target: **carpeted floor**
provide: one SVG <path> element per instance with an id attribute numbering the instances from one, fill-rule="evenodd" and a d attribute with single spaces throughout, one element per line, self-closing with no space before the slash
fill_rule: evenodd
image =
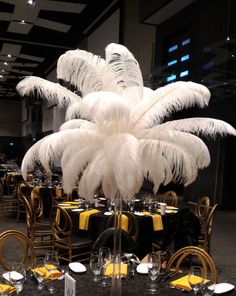
<path id="1" fill-rule="evenodd" d="M 211 248 L 211 254 L 216 264 L 218 272 L 218 282 L 227 282 L 236 285 L 236 233 L 235 229 L 236 223 L 236 211 L 226 211 L 218 210 L 216 213 L 212 235 Z M 5 217 L 0 213 L 0 232 L 10 229 L 17 229 L 22 231 L 26 233 L 26 226 L 25 222 L 23 218 L 17 222 L 15 217 Z"/>

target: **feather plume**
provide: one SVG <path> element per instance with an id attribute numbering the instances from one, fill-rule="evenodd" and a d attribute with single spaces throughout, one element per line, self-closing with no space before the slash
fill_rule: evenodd
<path id="1" fill-rule="evenodd" d="M 78 102 L 74 103 L 68 106 L 67 111 L 66 109 L 66 114 L 65 118 L 66 122 L 67 120 L 71 120 L 74 119 L 79 118 L 79 110 L 81 102 Z"/>
<path id="2" fill-rule="evenodd" d="M 153 123 L 155 119 L 162 120 L 165 116 L 169 116 L 173 111 L 178 111 L 192 106 L 197 105 L 202 108 L 208 104 L 210 96 L 210 93 L 206 87 L 192 82 L 176 82 L 157 89 L 149 99 L 141 101 L 133 110 L 131 116 L 132 126 L 139 128 L 145 128 L 150 126 L 150 123 Z"/>
<path id="3" fill-rule="evenodd" d="M 172 143 L 182 148 L 187 151 L 186 152 L 191 154 L 195 161 L 198 167 L 202 169 L 203 168 L 208 166 L 210 162 L 210 157 L 209 152 L 207 147 L 201 139 L 191 134 L 184 132 L 177 131 L 166 128 L 162 128 L 163 125 L 159 125 L 147 130 L 142 134 L 142 138 L 151 139 L 155 139 Z"/>
<path id="4" fill-rule="evenodd" d="M 94 127 L 94 123 L 90 122 L 86 120 L 80 119 L 73 119 L 71 120 L 70 120 L 64 123 L 60 126 L 60 131 L 67 129 L 73 129 L 77 128 L 86 129 L 90 129 Z"/>
<path id="5" fill-rule="evenodd" d="M 224 136 L 228 134 L 235 136 L 236 136 L 236 130 L 229 124 L 221 120 L 219 120 L 211 118 L 203 118 L 200 117 L 196 118 L 190 118 L 171 121 L 169 121 L 161 125 L 164 130 L 166 128 L 176 130 L 193 133 L 199 135 L 199 134 L 214 138 L 217 134 L 221 136 Z"/>
<path id="6" fill-rule="evenodd" d="M 57 66 L 57 78 L 69 82 L 73 85 L 77 87 L 82 94 L 82 96 L 94 91 L 113 90 L 119 93 L 120 89 L 113 82 L 114 80 L 110 73 L 108 73 L 105 61 L 100 57 L 89 52 L 82 50 L 76 49 L 78 50 L 71 50 L 60 56 Z"/>
<path id="7" fill-rule="evenodd" d="M 30 95 L 35 95 L 35 92 L 41 98 L 45 99 L 51 103 L 56 104 L 60 107 L 64 107 L 68 106 L 73 103 L 80 101 L 82 99 L 79 96 L 62 86 L 60 84 L 51 82 L 38 77 L 30 76 L 28 77 L 27 77 L 22 80 L 17 84 L 16 89 L 21 96 Z"/>
<path id="8" fill-rule="evenodd" d="M 107 66 L 109 71 L 114 73 L 114 77 L 116 83 L 122 90 L 122 95 L 133 100 L 141 100 L 143 95 L 142 93 L 143 89 L 143 81 L 139 65 L 137 61 L 134 57 L 132 53 L 125 47 L 119 44 L 111 43 L 105 49 Z M 128 90 L 132 86 L 133 94 Z"/>

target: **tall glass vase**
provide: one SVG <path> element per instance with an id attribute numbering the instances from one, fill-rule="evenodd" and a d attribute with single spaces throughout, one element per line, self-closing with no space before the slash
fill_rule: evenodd
<path id="1" fill-rule="evenodd" d="M 122 201 L 121 197 L 119 193 L 117 193 L 117 195 L 115 199 L 114 210 L 114 239 L 113 254 L 114 258 L 113 263 L 113 273 L 112 278 L 111 295 L 114 296 L 121 296 L 122 294 L 121 270 L 121 239 L 122 229 L 121 225 L 122 215 Z M 117 269 L 115 273 L 115 266 L 118 266 L 118 271 L 117 273 Z"/>

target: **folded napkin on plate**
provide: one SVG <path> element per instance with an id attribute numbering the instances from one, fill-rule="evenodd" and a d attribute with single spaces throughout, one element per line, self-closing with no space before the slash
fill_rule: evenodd
<path id="1" fill-rule="evenodd" d="M 2 293 L 7 292 L 11 294 L 12 293 L 15 291 L 15 288 L 9 285 L 4 284 L 0 284 L 1 292 Z"/>
<path id="2" fill-rule="evenodd" d="M 46 280 L 51 280 L 49 279 L 54 280 L 60 278 L 62 276 L 62 272 L 60 272 L 60 271 L 56 269 L 52 274 L 52 275 L 50 274 L 49 269 L 53 269 L 57 268 L 53 265 L 48 265 L 46 269 L 46 267 L 41 267 L 33 269 L 32 270 L 32 271 L 37 273 L 42 276 L 44 276 L 45 281 Z"/>
<path id="3" fill-rule="evenodd" d="M 106 269 L 104 275 L 107 276 L 112 276 L 113 274 L 113 272 L 114 264 L 109 264 Z M 127 275 L 128 265 L 123 263 L 121 263 L 121 274 L 122 276 L 126 276 Z M 118 275 L 119 271 L 119 264 L 115 264 L 115 270 L 114 274 L 117 275 Z"/>
<path id="4" fill-rule="evenodd" d="M 79 223 L 79 229 L 84 230 L 88 230 L 89 220 L 90 215 L 95 214 L 100 212 L 100 211 L 96 209 L 91 209 L 93 210 L 89 210 L 84 212 L 80 214 Z"/>
<path id="5" fill-rule="evenodd" d="M 151 216 L 153 220 L 153 227 L 154 231 L 156 231 L 163 230 L 163 226 L 162 219 L 161 215 L 157 214 L 151 214 L 150 212 L 144 211 L 146 212 L 141 212 L 145 215 Z"/>
<path id="6" fill-rule="evenodd" d="M 169 285 L 179 288 L 189 291 L 193 290 L 189 284 L 188 278 L 189 276 L 187 275 L 185 276 L 184 276 L 169 283 L 171 284 Z M 202 282 L 202 278 L 198 276 L 191 276 L 192 282 L 196 284 Z"/>

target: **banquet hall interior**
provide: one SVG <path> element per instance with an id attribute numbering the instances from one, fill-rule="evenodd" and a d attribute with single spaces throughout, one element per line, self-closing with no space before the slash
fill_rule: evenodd
<path id="1" fill-rule="evenodd" d="M 133 55 L 140 67 L 144 86 L 153 90 L 181 81 L 191 81 L 207 87 L 211 93 L 210 102 L 204 109 L 195 103 L 180 109 L 174 107 L 169 117 L 162 120 L 179 120 L 185 118 L 213 118 L 224 121 L 236 129 L 236 1 L 231 0 L 101 0 L 0 0 L 0 186 L 0 233 L 9 230 L 19 230 L 28 236 L 36 251 L 41 248 L 36 243 L 37 234 L 41 238 L 44 234 L 34 232 L 35 221 L 29 226 L 29 206 L 34 213 L 33 195 L 44 205 L 41 215 L 47 223 L 47 233 L 52 240 L 48 242 L 55 245 L 52 208 L 65 204 L 60 215 L 65 211 L 74 225 L 81 227 L 82 219 L 76 220 L 80 212 L 68 213 L 70 207 L 75 209 L 80 206 L 92 212 L 87 225 L 80 229 L 85 247 L 92 245 L 104 229 L 106 220 L 100 215 L 106 210 L 110 214 L 109 201 L 100 189 L 94 197 L 94 204 L 92 209 L 78 192 L 77 184 L 73 187 L 73 191 L 70 195 L 63 191 L 61 161 L 55 161 L 49 174 L 40 164 L 36 162 L 34 170 L 28 172 L 27 181 L 22 179 L 21 166 L 25 153 L 36 143 L 43 138 L 59 131 L 60 127 L 65 121 L 66 105 L 59 106 L 52 100 L 48 100 L 36 88 L 23 95 L 16 87 L 25 77 L 36 76 L 53 83 L 57 83 L 77 95 L 81 95 L 75 84 L 70 84 L 59 77 L 57 64 L 60 57 L 68 51 L 79 49 L 105 58 L 105 49 L 108 44 L 114 43 L 124 45 Z M 178 181 L 160 185 L 157 193 L 153 193 L 153 184 L 147 177 L 133 199 L 135 203 L 132 216 L 137 213 L 139 232 L 135 241 L 137 245 L 137 254 L 140 260 L 156 246 L 159 251 L 161 240 L 156 243 L 147 232 L 152 221 L 152 216 L 143 217 L 149 202 L 160 215 L 160 205 L 166 192 L 174 192 L 176 200 L 162 217 L 163 226 L 168 228 L 180 211 L 187 209 L 198 218 L 200 227 L 204 228 L 205 221 L 196 210 L 201 198 L 207 196 L 209 200 L 207 221 L 213 208 L 210 233 L 208 237 L 199 238 L 195 245 L 204 249 L 213 259 L 216 265 L 218 282 L 236 285 L 236 236 L 235 232 L 236 214 L 235 182 L 236 152 L 236 138 L 233 134 L 221 133 L 211 136 L 198 133 L 199 138 L 207 145 L 210 156 L 210 165 L 199 170 L 196 178 L 192 183 L 185 186 Z M 128 211 L 132 205 L 128 202 L 122 206 Z M 15 249 L 7 251 L 14 260 Z M 84 234 L 87 229 L 89 233 L 89 239 Z M 41 252 L 46 252 L 47 246 L 42 248 Z M 143 243 L 147 236 L 148 246 Z M 54 219 L 58 218 L 59 208 Z M 71 257 L 69 261 L 78 260 Z"/>

